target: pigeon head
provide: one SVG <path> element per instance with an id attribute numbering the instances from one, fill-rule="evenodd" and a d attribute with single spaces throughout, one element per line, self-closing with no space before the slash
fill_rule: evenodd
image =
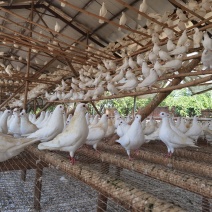
<path id="1" fill-rule="evenodd" d="M 60 111 L 64 112 L 64 106 L 60 104 L 60 106 L 59 104 L 56 108 Z"/>
<path id="2" fill-rule="evenodd" d="M 135 117 L 135 120 L 140 121 L 141 119 L 141 115 L 137 114 Z"/>
<path id="3" fill-rule="evenodd" d="M 160 112 L 160 114 L 159 114 L 161 118 L 166 117 L 168 117 L 168 114 L 164 112 Z"/>
<path id="4" fill-rule="evenodd" d="M 79 103 L 76 108 L 75 112 L 84 111 L 85 112 L 87 108 L 86 109 L 86 104 L 84 103 Z"/>
<path id="5" fill-rule="evenodd" d="M 10 114 L 11 112 L 11 110 L 6 110 L 6 113 Z"/>

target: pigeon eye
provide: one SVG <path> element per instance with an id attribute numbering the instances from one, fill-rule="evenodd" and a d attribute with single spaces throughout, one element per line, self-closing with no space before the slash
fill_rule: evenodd
<path id="1" fill-rule="evenodd" d="M 85 107 L 85 105 L 82 106 Z"/>
<path id="2" fill-rule="evenodd" d="M 59 107 L 62 108 L 62 106 Z"/>
<path id="3" fill-rule="evenodd" d="M 164 115 L 164 113 L 161 113 L 161 115 Z"/>

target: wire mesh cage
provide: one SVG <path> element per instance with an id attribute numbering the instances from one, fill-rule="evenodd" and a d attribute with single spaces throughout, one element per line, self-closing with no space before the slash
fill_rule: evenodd
<path id="1" fill-rule="evenodd" d="M 0 164 L 0 203 L 1 211 L 88 211 L 117 211 L 121 212 L 130 211 L 212 211 L 212 206 L 211 159 L 212 147 L 201 147 L 200 150 L 186 149 L 179 149 L 176 153 L 175 157 L 171 159 L 164 158 L 165 147 L 159 142 L 153 142 L 144 145 L 138 155 L 134 155 L 134 160 L 130 162 L 118 144 L 112 146 L 102 142 L 99 146 L 100 153 L 84 147 L 77 152 L 77 161 L 75 165 L 71 165 L 68 154 L 56 151 L 39 151 L 35 145 L 29 147 L 19 155 Z"/>

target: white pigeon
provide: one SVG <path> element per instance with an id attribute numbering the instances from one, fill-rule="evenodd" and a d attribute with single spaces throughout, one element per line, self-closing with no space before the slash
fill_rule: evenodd
<path id="1" fill-rule="evenodd" d="M 63 122 L 63 116 L 64 106 L 62 105 L 57 105 L 57 106 L 54 110 L 52 116 L 51 114 L 51 118 L 46 125 L 42 128 L 29 135 L 27 138 L 33 138 L 36 140 L 40 140 L 41 142 L 45 142 L 50 140 L 52 139 L 60 133 L 62 132 L 64 127 Z"/>
<path id="2" fill-rule="evenodd" d="M 148 67 L 146 60 L 145 62 L 145 60 L 143 60 L 142 65 L 142 69 L 141 70 L 144 77 L 145 78 L 149 75 L 150 71 L 149 65 Z"/>
<path id="3" fill-rule="evenodd" d="M 206 66 L 206 69 L 208 69 L 212 68 L 212 51 L 204 49 L 202 53 L 201 60 L 202 63 L 205 68 Z"/>
<path id="4" fill-rule="evenodd" d="M 182 66 L 182 64 L 183 54 L 179 54 L 176 59 L 171 60 L 167 62 L 162 66 L 161 65 L 161 70 L 163 71 L 170 72 L 174 72 L 181 68 Z"/>
<path id="5" fill-rule="evenodd" d="M 35 120 L 35 125 L 39 125 L 43 120 L 45 117 L 45 111 L 42 111 L 40 114 L 40 115 L 36 121 Z"/>
<path id="6" fill-rule="evenodd" d="M 158 77 L 158 75 L 155 69 L 153 68 L 151 68 L 150 71 L 149 75 L 140 83 L 137 85 L 137 88 L 141 88 L 146 87 L 151 88 L 152 85 L 157 81 Z"/>
<path id="7" fill-rule="evenodd" d="M 188 39 L 186 32 L 186 30 L 184 30 L 182 34 L 178 40 L 177 45 L 178 46 L 183 46 L 186 42 Z"/>
<path id="8" fill-rule="evenodd" d="M 70 99 L 73 95 L 73 90 L 72 89 L 67 93 L 66 93 L 63 99 L 63 100 Z"/>
<path id="9" fill-rule="evenodd" d="M 159 134 L 159 138 L 160 138 L 162 142 L 164 142 L 167 147 L 168 151 L 168 155 L 167 156 L 171 157 L 174 152 L 174 149 L 177 148 L 188 147 L 186 146 L 196 147 L 195 143 L 194 145 L 194 140 L 193 140 L 182 133 L 169 121 L 169 115 L 166 113 L 161 111 L 160 116 L 162 119 L 162 123 L 160 127 Z"/>
<path id="10" fill-rule="evenodd" d="M 116 94 L 114 95 L 118 94 L 118 90 L 114 85 L 112 82 L 108 82 L 107 86 L 107 90 L 113 95 Z"/>
<path id="11" fill-rule="evenodd" d="M 123 60 L 123 64 L 119 67 L 116 69 L 116 72 L 120 70 L 126 70 L 129 66 L 128 59 L 126 56 Z"/>
<path id="12" fill-rule="evenodd" d="M 173 50 L 168 53 L 171 55 L 176 55 L 183 54 L 188 52 L 188 49 L 190 45 L 190 43 L 186 43 L 186 44 L 182 46 L 178 46 Z"/>
<path id="13" fill-rule="evenodd" d="M 9 125 L 8 128 L 8 134 L 11 134 L 15 137 L 20 137 L 21 134 L 20 129 L 20 120 L 19 111 L 18 111 L 14 109 L 13 112 L 13 116 L 12 120 Z"/>
<path id="14" fill-rule="evenodd" d="M 147 6 L 146 0 L 143 0 L 139 7 L 139 12 L 146 13 L 146 12 L 148 8 L 148 4 Z M 141 20 L 142 19 L 142 15 L 140 14 L 138 14 L 138 18 L 136 19 Z"/>
<path id="15" fill-rule="evenodd" d="M 202 127 L 198 122 L 197 116 L 194 116 L 193 118 L 192 125 L 185 134 L 186 135 L 188 136 L 197 142 L 198 137 L 199 138 L 203 131 Z"/>
<path id="16" fill-rule="evenodd" d="M 159 50 L 158 54 L 161 60 L 165 61 L 169 61 L 173 59 L 172 58 L 168 52 L 161 50 Z"/>
<path id="17" fill-rule="evenodd" d="M 203 38 L 202 43 L 205 50 L 209 50 L 212 51 L 212 38 L 210 38 L 208 33 L 206 30 L 203 34 Z"/>
<path id="18" fill-rule="evenodd" d="M 130 155 L 130 151 L 133 150 L 138 151 L 141 146 L 141 145 L 145 143 L 145 139 L 142 127 L 141 126 L 141 115 L 136 115 L 134 120 L 127 132 L 121 137 L 117 140 L 115 141 L 121 144 L 122 146 L 126 151 L 128 155 L 130 161 L 132 159 Z"/>
<path id="19" fill-rule="evenodd" d="M 115 133 L 115 126 L 112 118 L 109 118 L 108 121 L 108 125 L 107 130 L 105 134 L 105 138 L 107 138 L 111 136 Z"/>
<path id="20" fill-rule="evenodd" d="M 123 80 L 124 75 L 124 71 L 122 68 L 121 71 L 113 77 L 111 81 L 114 82 L 119 82 L 122 78 Z"/>
<path id="21" fill-rule="evenodd" d="M 177 25 L 178 28 L 182 31 L 184 31 L 186 29 L 186 25 L 185 22 L 184 22 L 180 20 L 179 21 Z"/>
<path id="22" fill-rule="evenodd" d="M 102 81 L 103 82 L 99 83 L 98 87 L 94 89 L 94 91 L 92 99 L 97 99 L 95 98 L 99 97 L 104 94 L 104 90 L 105 91 L 103 86 L 104 82 Z"/>
<path id="23" fill-rule="evenodd" d="M 97 124 L 99 120 L 99 116 L 97 113 L 93 119 L 92 121 L 90 117 L 90 123 L 88 127 L 91 128 L 89 127 L 93 127 L 92 126 Z"/>
<path id="24" fill-rule="evenodd" d="M 127 132 L 130 127 L 130 125 L 124 120 L 120 119 L 118 124 L 116 132 L 119 137 L 121 137 Z"/>
<path id="25" fill-rule="evenodd" d="M 141 67 L 142 67 L 143 59 L 144 59 L 142 54 L 138 54 L 136 60 L 137 64 Z"/>
<path id="26" fill-rule="evenodd" d="M 60 32 L 61 27 L 57 21 L 56 21 L 54 29 L 56 32 Z"/>
<path id="27" fill-rule="evenodd" d="M 63 132 L 59 134 L 52 140 L 48 142 L 38 144 L 38 149 L 43 150 L 43 149 L 56 150 L 65 151 L 69 152 L 70 156 L 71 163 L 74 164 L 75 162 L 74 155 L 77 149 L 79 149 L 85 142 L 88 135 L 89 130 L 88 127 L 85 117 L 85 112 L 86 108 L 84 103 L 79 103 L 76 108 L 73 116 L 70 122 L 70 123 Z"/>
<path id="28" fill-rule="evenodd" d="M 202 42 L 203 33 L 204 32 L 200 31 L 199 30 L 196 26 L 194 29 L 195 34 L 194 32 L 193 37 L 193 47 L 195 48 L 199 48 L 200 46 L 201 40 Z"/>
<path id="29" fill-rule="evenodd" d="M 186 125 L 186 121 L 187 122 L 185 118 L 183 117 L 181 117 L 179 126 L 176 128 L 179 129 L 182 133 L 186 133 L 188 129 Z"/>
<path id="30" fill-rule="evenodd" d="M 153 118 L 152 116 L 149 121 L 146 125 L 144 129 L 144 135 L 149 135 L 153 133 L 156 129 L 156 123 L 154 119 Z"/>
<path id="31" fill-rule="evenodd" d="M 18 155 L 19 154 L 24 150 L 24 148 L 36 142 L 37 141 L 32 141 L 29 139 L 18 138 L 14 138 L 9 135 L 5 135 L 1 133 L 0 136 L 0 162 L 6 161 L 7 160 Z"/>
<path id="32" fill-rule="evenodd" d="M 5 71 L 9 76 L 13 76 L 11 75 L 13 74 L 11 70 L 12 66 L 11 65 L 7 65 L 6 69 L 5 67 Z"/>
<path id="33" fill-rule="evenodd" d="M 131 69 L 136 69 L 137 67 L 137 65 L 135 61 L 133 61 L 132 57 L 129 57 L 128 63 Z"/>
<path id="34" fill-rule="evenodd" d="M 72 114 L 69 114 L 67 119 L 65 125 L 64 129 L 69 125 L 71 120 L 73 116 Z"/>
<path id="35" fill-rule="evenodd" d="M 164 28 L 163 30 L 167 37 L 167 38 L 171 40 L 175 39 L 175 34 L 173 30 L 168 28 Z"/>
<path id="36" fill-rule="evenodd" d="M 3 113 L 0 118 L 0 132 L 6 134 L 7 134 L 8 130 L 7 121 L 8 117 L 12 114 L 11 110 L 6 109 Z"/>
<path id="37" fill-rule="evenodd" d="M 103 139 L 107 131 L 108 125 L 108 116 L 107 114 L 103 114 L 101 118 L 97 124 L 95 125 L 91 125 L 93 126 L 89 127 L 89 132 L 86 140 L 86 144 L 89 145 L 93 146 L 94 149 L 97 150 L 97 146 L 99 142 Z"/>
<path id="38" fill-rule="evenodd" d="M 127 21 L 127 18 L 125 12 L 122 12 L 122 16 L 121 16 L 119 21 L 119 25 L 125 25 Z M 118 30 L 121 31 L 121 27 L 119 27 Z"/>
<path id="39" fill-rule="evenodd" d="M 158 54 L 161 49 L 158 45 L 157 43 L 154 43 L 152 50 L 157 56 Z"/>
<path id="40" fill-rule="evenodd" d="M 103 2 L 99 12 L 99 16 L 104 17 L 105 17 L 107 13 L 107 9 L 105 5 L 105 2 Z M 100 19 L 99 18 L 99 22 L 100 24 L 104 23 L 104 20 Z"/>
<path id="41" fill-rule="evenodd" d="M 116 70 L 116 65 L 115 61 L 111 60 L 109 60 L 108 65 L 109 65 L 109 69 L 112 70 Z"/>
<path id="42" fill-rule="evenodd" d="M 128 77 L 124 85 L 116 87 L 121 91 L 123 90 L 124 91 L 128 91 L 132 90 L 138 85 L 138 81 L 136 76 L 133 74 L 133 76 Z"/>
<path id="43" fill-rule="evenodd" d="M 120 120 L 123 120 L 122 116 L 120 114 L 117 110 L 114 111 L 115 119 L 115 128 L 117 128 L 119 124 Z"/>
<path id="44" fill-rule="evenodd" d="M 159 77 L 162 76 L 163 72 L 162 74 L 161 67 L 162 66 L 159 61 L 158 59 L 155 63 L 153 68 L 155 69 Z"/>
<path id="45" fill-rule="evenodd" d="M 21 135 L 28 134 L 35 132 L 37 129 L 38 131 L 38 129 L 35 124 L 34 124 L 30 122 L 26 113 L 24 109 L 20 114 L 20 131 Z"/>
<path id="46" fill-rule="evenodd" d="M 167 46 L 166 44 L 167 48 L 168 53 L 169 52 L 175 49 L 176 47 L 176 46 L 171 39 L 168 39 Z"/>
<path id="47" fill-rule="evenodd" d="M 155 64 L 156 61 L 158 57 L 158 55 L 157 55 L 152 51 L 150 51 L 148 55 L 148 57 L 149 61 L 153 64 Z"/>
<path id="48" fill-rule="evenodd" d="M 38 128 L 42 128 L 45 124 L 46 126 L 46 124 L 48 120 L 50 115 L 50 111 L 46 111 L 45 115 L 43 119 L 40 123 L 35 126 Z M 25 134 L 25 133 L 24 132 L 24 134 Z M 27 133 L 26 132 L 26 134 L 27 134 Z"/>
<path id="49" fill-rule="evenodd" d="M 176 13 L 180 21 L 185 22 L 189 21 L 188 20 L 188 19 L 181 9 L 178 8 L 177 10 L 179 10 L 179 12 L 176 11 Z"/>

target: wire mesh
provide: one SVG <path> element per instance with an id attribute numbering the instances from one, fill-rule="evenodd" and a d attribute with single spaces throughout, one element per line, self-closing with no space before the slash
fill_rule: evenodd
<path id="1" fill-rule="evenodd" d="M 136 194 L 129 193 L 130 190 L 124 189 L 125 187 L 120 188 L 119 185 L 130 186 L 130 189 L 137 189 L 137 193 L 140 191 L 147 193 L 138 194 L 138 199 L 134 198 L 137 202 L 146 200 L 146 202 L 153 200 L 153 202 L 159 200 L 172 205 L 178 207 L 179 211 L 192 211 L 196 212 L 203 211 L 212 211 L 212 199 L 204 197 L 200 194 L 178 187 L 138 172 L 134 169 L 133 164 L 130 170 L 98 159 L 100 154 L 108 151 L 101 149 L 99 153 L 89 149 L 95 157 L 91 157 L 80 150 L 76 154 L 77 164 L 70 167 L 74 169 L 79 169 L 81 175 L 87 172 L 87 183 L 84 182 L 71 175 L 60 170 L 62 164 L 53 165 L 40 158 L 39 155 L 35 155 L 28 151 L 26 151 L 15 157 L 7 161 L 0 163 L 0 207 L 2 212 L 11 211 L 49 211 L 116 211 L 120 212 L 137 211 L 132 209 L 133 202 L 131 196 Z M 93 180 L 95 173 L 99 173 L 100 178 L 95 178 L 96 185 L 101 181 L 101 177 L 109 181 L 114 185 L 119 193 L 121 189 L 122 196 L 127 200 L 125 204 L 117 197 L 113 194 L 109 195 L 104 190 L 104 185 L 106 190 L 107 185 L 102 184 L 102 190 L 100 191 L 98 186 L 89 186 L 89 179 Z M 148 151 L 163 153 L 164 147 L 156 142 L 145 146 L 142 150 L 148 149 Z M 61 156 L 62 160 L 61 163 L 68 160 L 68 154 L 63 152 L 48 151 L 44 152 L 53 156 Z M 204 147 L 199 151 L 204 154 L 211 155 L 211 147 Z M 186 177 L 194 177 L 198 180 L 200 176 L 190 173 L 181 171 Z M 203 178 L 211 183 L 211 178 Z M 155 164 L 155 167 L 164 167 L 159 164 Z M 173 172 L 180 171 L 169 167 Z M 151 212 L 151 203 L 147 208 Z M 117 152 L 109 152 L 118 156 Z M 142 162 L 143 160 L 135 158 L 134 161 L 138 160 Z M 185 151 L 194 151 L 187 148 Z M 33 148 L 37 148 L 35 144 Z M 175 157 L 181 157 L 180 155 Z"/>

